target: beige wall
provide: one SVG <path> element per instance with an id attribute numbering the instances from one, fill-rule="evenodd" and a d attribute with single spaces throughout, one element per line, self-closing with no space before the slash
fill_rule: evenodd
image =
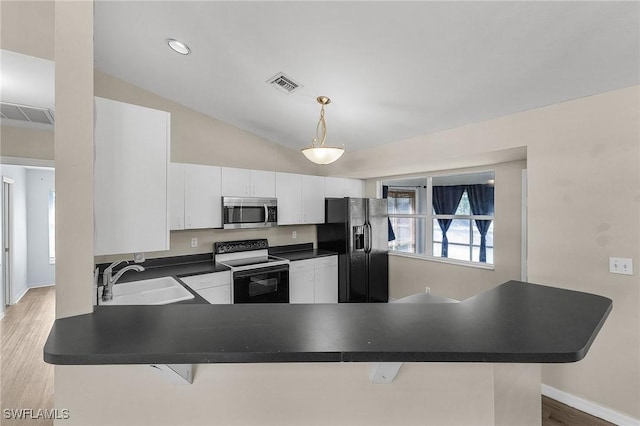
<path id="1" fill-rule="evenodd" d="M 431 288 L 432 293 L 460 300 L 465 299 L 509 280 L 519 280 L 521 267 L 521 175 L 526 166 L 526 161 L 515 161 L 513 162 L 489 165 L 478 168 L 469 168 L 427 173 L 432 176 L 478 170 L 494 169 L 496 184 L 495 188 L 494 257 L 494 269 L 491 270 L 395 255 L 389 256 L 389 285 L 390 297 L 399 298 L 415 293 L 424 292 L 426 286 Z M 366 188 L 373 188 L 379 179 L 369 179 Z M 391 176 L 386 178 L 397 178 L 402 176 Z M 403 175 L 407 177 L 420 175 Z"/>
<path id="2" fill-rule="evenodd" d="M 528 177 L 528 281 L 599 294 L 613 299 L 614 308 L 586 358 L 578 363 L 565 365 L 544 365 L 543 383 L 635 418 L 640 418 L 640 192 L 640 88 L 635 86 L 407 140 L 397 142 L 357 153 L 329 167 L 327 173 L 339 175 L 371 176 L 372 171 L 381 176 L 439 170 L 446 165 L 474 166 L 489 158 L 516 152 L 526 146 Z M 637 271 L 632 277 L 608 273 L 608 257 L 625 257 L 634 259 Z M 421 269 L 412 265 L 402 278 L 407 281 L 428 281 Z M 392 259 L 394 269 L 410 263 L 404 259 Z M 436 277 L 446 277 L 446 272 L 436 273 Z"/>
<path id="3" fill-rule="evenodd" d="M 385 425 L 449 425 L 490 426 L 539 425 L 541 416 L 539 389 L 540 365 L 511 364 L 503 366 L 484 363 L 404 363 L 394 381 L 388 384 L 372 384 L 369 379 L 373 363 L 344 363 L 276 364 L 198 364 L 192 385 L 174 385 L 150 366 L 136 365 L 112 366 L 55 366 L 57 407 L 69 409 L 70 419 L 55 424 L 92 425 Z"/>
<path id="4" fill-rule="evenodd" d="M 46 1 L 24 0 L 13 1 L 9 0 L 2 0 L 0 4 L 1 8 L 0 19 L 0 48 L 49 60 L 54 60 L 54 1 L 50 0 Z"/>
<path id="5" fill-rule="evenodd" d="M 310 162 L 297 150 L 289 149 L 206 115 L 197 112 L 184 106 L 95 70 L 95 96 L 103 97 L 171 112 L 171 161 L 178 162 L 215 165 L 306 174 L 316 174 L 316 165 Z"/>
<path id="6" fill-rule="evenodd" d="M 29 158 L 45 160 L 54 160 L 54 131 L 38 130 L 18 127 L 0 126 L 0 155 L 7 157 Z"/>

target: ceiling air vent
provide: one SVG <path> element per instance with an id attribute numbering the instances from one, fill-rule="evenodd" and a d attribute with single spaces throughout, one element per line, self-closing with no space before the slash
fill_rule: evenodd
<path id="1" fill-rule="evenodd" d="M 297 88 L 302 87 L 299 83 L 297 83 L 290 78 L 285 75 L 284 73 L 280 72 L 266 81 L 270 84 L 275 88 L 286 93 L 290 93 L 294 92 Z"/>
<path id="2" fill-rule="evenodd" d="M 2 102 L 0 105 L 0 115 L 3 119 L 14 120 L 32 123 L 36 123 L 48 125 L 53 125 L 54 121 L 53 111 L 49 109 L 31 106 L 22 105 Z"/>

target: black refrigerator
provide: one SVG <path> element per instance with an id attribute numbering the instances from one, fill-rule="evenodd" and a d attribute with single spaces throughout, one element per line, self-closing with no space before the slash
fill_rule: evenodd
<path id="1" fill-rule="evenodd" d="M 338 252 L 339 290 L 339 303 L 388 302 L 388 220 L 387 199 L 346 198 L 325 198 L 325 223 L 317 227 L 318 248 Z"/>

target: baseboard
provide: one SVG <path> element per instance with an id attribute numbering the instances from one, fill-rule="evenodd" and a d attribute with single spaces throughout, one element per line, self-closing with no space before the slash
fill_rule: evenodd
<path id="1" fill-rule="evenodd" d="M 5 312 L 0 312 L 0 322 L 5 316 Z"/>
<path id="2" fill-rule="evenodd" d="M 31 284 L 27 287 L 31 288 L 35 288 L 48 287 L 53 286 L 56 284 L 54 283 L 41 283 L 39 284 Z"/>
<path id="3" fill-rule="evenodd" d="M 18 303 L 21 299 L 27 292 L 30 288 L 28 287 L 27 286 L 24 290 L 16 299 L 12 304 L 14 304 Z"/>
<path id="4" fill-rule="evenodd" d="M 633 418 L 596 404 L 592 402 L 573 395 L 547 385 L 541 384 L 541 391 L 543 395 L 584 412 L 612 423 L 621 426 L 640 426 L 640 420 Z"/>

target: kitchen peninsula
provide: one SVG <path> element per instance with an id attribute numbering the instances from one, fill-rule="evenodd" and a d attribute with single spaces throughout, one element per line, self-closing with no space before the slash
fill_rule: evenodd
<path id="1" fill-rule="evenodd" d="M 198 364 L 192 386 L 178 386 L 163 382 L 161 377 L 148 377 L 154 383 L 152 395 L 140 394 L 140 413 L 130 407 L 124 412 L 103 409 L 101 399 L 89 395 L 83 406 L 68 407 L 74 414 L 68 424 L 92 424 L 116 422 L 166 424 L 263 423 L 320 424 L 351 423 L 362 417 L 357 413 L 332 412 L 329 408 L 332 398 L 351 398 L 355 407 L 368 405 L 367 423 L 476 424 L 540 424 L 540 363 L 560 363 L 580 361 L 588 350 L 612 308 L 612 302 L 606 297 L 532 284 L 511 281 L 459 303 L 445 304 L 224 305 L 114 306 L 96 308 L 94 313 L 56 320 L 44 350 L 45 361 L 93 375 L 96 389 L 108 390 L 110 404 L 118 408 L 131 403 L 118 400 L 118 386 L 149 388 L 150 384 L 128 383 L 126 369 L 145 368 L 151 373 L 148 363 Z M 369 382 L 370 369 L 388 362 L 405 362 L 392 384 L 376 384 Z M 199 410 L 175 414 L 189 402 L 207 404 L 213 411 Z"/>

